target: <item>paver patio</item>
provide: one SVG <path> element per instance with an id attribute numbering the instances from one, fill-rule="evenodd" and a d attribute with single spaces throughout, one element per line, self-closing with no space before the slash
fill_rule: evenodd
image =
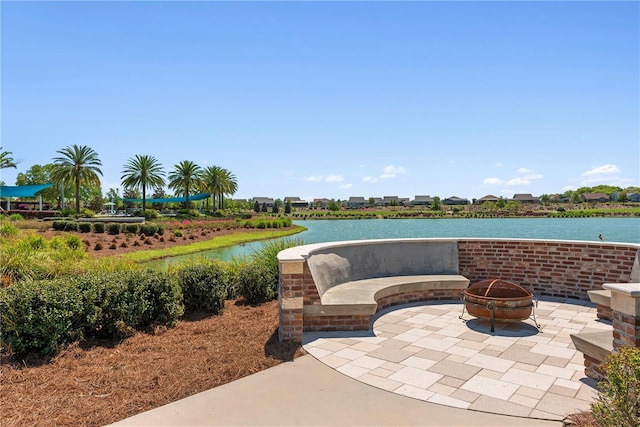
<path id="1" fill-rule="evenodd" d="M 541 330 L 535 328 L 533 320 L 518 322 L 497 322 L 495 332 L 490 333 L 490 323 L 465 313 L 463 321 L 459 319 L 463 306 L 461 301 L 436 301 L 392 307 L 377 314 L 373 324 L 373 332 L 321 332 L 304 334 L 304 349 L 322 362 L 340 372 L 361 382 L 398 394 L 434 403 L 460 408 L 507 415 L 554 420 L 562 420 L 566 415 L 588 409 L 595 396 L 595 382 L 584 375 L 583 355 L 574 348 L 569 334 L 611 329 L 611 324 L 597 320 L 595 306 L 589 302 L 567 299 L 541 297 L 535 312 Z"/>

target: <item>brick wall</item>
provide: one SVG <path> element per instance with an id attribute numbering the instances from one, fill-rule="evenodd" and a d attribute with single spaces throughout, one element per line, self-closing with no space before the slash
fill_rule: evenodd
<path id="1" fill-rule="evenodd" d="M 631 272 L 638 250 L 637 248 L 595 243 L 555 241 L 511 241 L 477 240 L 458 240 L 460 274 L 470 278 L 471 283 L 481 280 L 499 277 L 523 286 L 536 295 L 567 297 L 588 300 L 587 290 L 601 289 L 603 283 L 621 283 L 630 282 Z"/>

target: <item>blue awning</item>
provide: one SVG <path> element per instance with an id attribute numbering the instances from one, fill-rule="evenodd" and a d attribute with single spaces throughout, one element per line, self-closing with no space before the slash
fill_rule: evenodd
<path id="1" fill-rule="evenodd" d="M 186 197 L 175 197 L 171 198 L 147 198 L 145 203 L 182 203 L 186 202 Z M 189 197 L 189 201 L 196 201 L 206 199 L 212 195 L 209 193 L 200 193 L 202 194 L 190 195 Z M 123 198 L 122 200 L 125 202 L 142 202 L 142 198 Z"/>
<path id="2" fill-rule="evenodd" d="M 36 197 L 36 193 L 49 187 L 53 186 L 53 184 L 40 184 L 36 185 L 16 186 L 0 186 L 0 198 L 19 197 Z"/>

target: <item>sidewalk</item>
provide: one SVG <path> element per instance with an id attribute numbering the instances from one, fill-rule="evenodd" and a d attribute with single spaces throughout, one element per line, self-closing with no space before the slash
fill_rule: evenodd
<path id="1" fill-rule="evenodd" d="M 455 408 L 431 403 L 403 396 L 379 389 L 345 376 L 320 362 L 309 354 L 239 380 L 112 424 L 114 426 L 420 426 L 511 427 L 516 425 L 520 427 L 537 426 L 560 427 L 563 423 L 557 422 L 506 416 Z"/>

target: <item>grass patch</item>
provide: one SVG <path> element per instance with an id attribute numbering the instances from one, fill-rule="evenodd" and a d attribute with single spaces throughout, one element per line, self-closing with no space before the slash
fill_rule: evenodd
<path id="1" fill-rule="evenodd" d="M 175 256 L 186 255 L 200 252 L 228 247 L 243 243 L 270 239 L 292 235 L 299 233 L 307 229 L 301 226 L 295 226 L 289 229 L 270 229 L 245 231 L 241 230 L 229 235 L 219 236 L 207 241 L 193 243 L 188 245 L 176 246 L 165 249 L 138 251 L 122 255 L 121 257 L 135 262 L 139 263 Z"/>

